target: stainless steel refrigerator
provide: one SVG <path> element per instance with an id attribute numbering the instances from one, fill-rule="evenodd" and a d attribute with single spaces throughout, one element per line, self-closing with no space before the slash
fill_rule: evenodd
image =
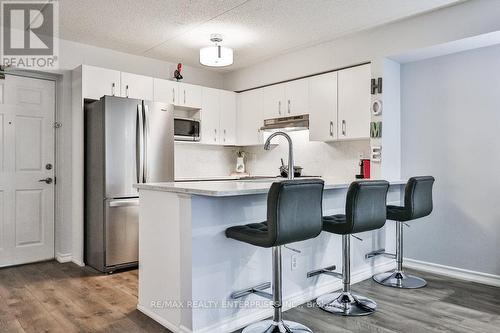
<path id="1" fill-rule="evenodd" d="M 85 120 L 85 263 L 102 272 L 111 272 L 117 269 L 136 266 L 138 262 L 138 191 L 132 186 L 136 183 L 174 181 L 174 125 L 172 105 L 140 100 L 110 96 L 104 96 L 100 100 L 85 104 L 84 110 Z"/>

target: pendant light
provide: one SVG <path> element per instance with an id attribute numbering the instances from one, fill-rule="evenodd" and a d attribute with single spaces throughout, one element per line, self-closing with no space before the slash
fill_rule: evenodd
<path id="1" fill-rule="evenodd" d="M 226 47 L 221 46 L 220 44 L 223 40 L 221 34 L 212 34 L 210 40 L 216 45 L 205 47 L 200 50 L 199 60 L 202 65 L 213 67 L 223 67 L 228 66 L 233 64 L 233 49 Z"/>

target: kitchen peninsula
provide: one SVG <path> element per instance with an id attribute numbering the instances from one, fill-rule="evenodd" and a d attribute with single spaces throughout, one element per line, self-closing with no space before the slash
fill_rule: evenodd
<path id="1" fill-rule="evenodd" d="M 271 280 L 271 250 L 252 246 L 226 238 L 224 231 L 231 226 L 265 221 L 266 217 L 267 193 L 273 180 L 264 179 L 224 181 L 138 184 L 140 201 L 139 218 L 139 292 L 138 309 L 174 332 L 231 332 L 253 322 L 270 316 L 272 312 L 267 300 L 251 295 L 235 303 L 230 298 L 231 292 Z M 306 272 L 335 264 L 340 271 L 341 259 L 341 237 L 323 232 L 318 238 L 292 244 L 294 251 L 283 248 L 283 269 L 284 309 L 296 306 L 340 287 L 341 281 L 328 275 L 307 279 Z M 390 251 L 395 249 L 395 235 L 393 222 L 388 221 L 386 227 L 374 232 L 359 233 L 363 241 L 353 240 L 351 266 L 353 283 L 369 278 L 374 274 L 394 268 L 394 260 L 381 258 L 366 260 L 364 254 L 383 247 Z M 344 213 L 346 192 L 349 182 L 341 182 L 325 179 L 323 206 L 324 214 Z M 399 204 L 402 187 L 405 181 L 392 181 L 387 200 L 390 204 Z"/>

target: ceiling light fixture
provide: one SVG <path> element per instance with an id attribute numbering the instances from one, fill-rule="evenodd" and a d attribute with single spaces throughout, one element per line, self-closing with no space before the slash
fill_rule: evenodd
<path id="1" fill-rule="evenodd" d="M 223 67 L 228 66 L 233 64 L 233 49 L 226 47 L 221 46 L 220 44 L 223 40 L 221 34 L 212 34 L 210 40 L 216 45 L 205 47 L 200 49 L 199 61 L 203 65 L 211 67 Z"/>

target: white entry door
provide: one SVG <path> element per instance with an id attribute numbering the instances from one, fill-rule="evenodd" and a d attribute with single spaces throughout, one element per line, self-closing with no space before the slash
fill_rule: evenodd
<path id="1" fill-rule="evenodd" d="M 5 79 L 0 81 L 0 267 L 54 258 L 54 144 L 55 83 L 51 81 L 16 76 L 7 74 Z"/>

